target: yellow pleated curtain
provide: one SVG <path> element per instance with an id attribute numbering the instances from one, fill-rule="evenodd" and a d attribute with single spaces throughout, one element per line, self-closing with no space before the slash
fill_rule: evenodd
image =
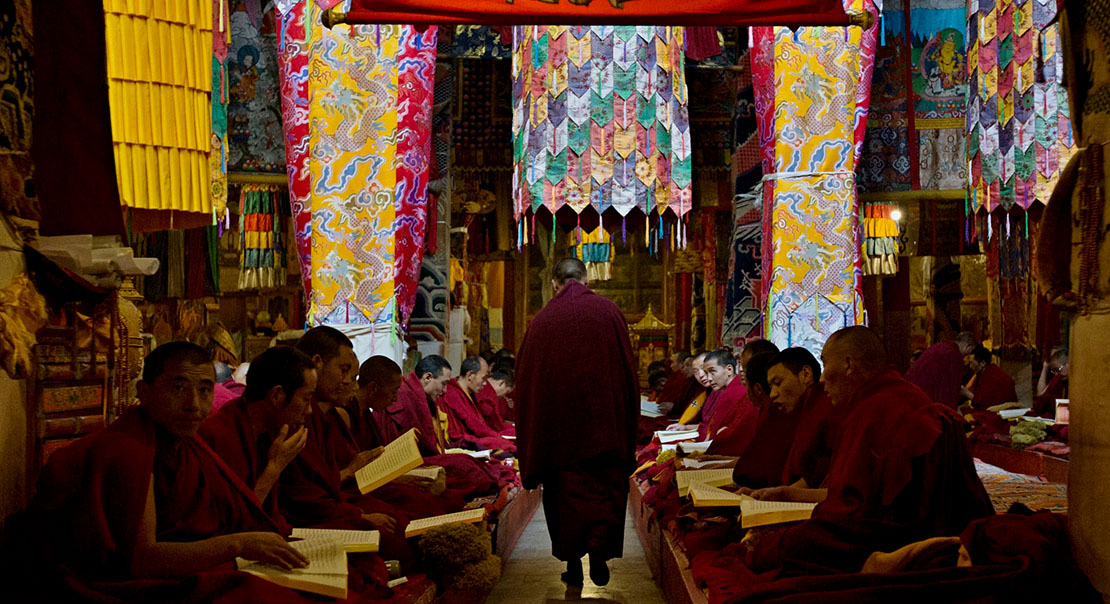
<path id="1" fill-rule="evenodd" d="M 135 209 L 195 212 L 211 215 L 213 207 L 210 185 L 212 46 L 213 0 L 104 0 L 106 21 L 107 65 L 112 128 L 117 176 L 122 204 Z"/>

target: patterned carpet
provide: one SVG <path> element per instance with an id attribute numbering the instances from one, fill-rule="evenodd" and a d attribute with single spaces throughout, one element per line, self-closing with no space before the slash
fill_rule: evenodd
<path id="1" fill-rule="evenodd" d="M 1046 510 L 1059 513 L 1067 513 L 1067 484 L 1045 482 L 1041 477 L 1008 472 L 998 467 L 976 460 L 976 469 L 992 501 L 996 512 L 1005 513 L 1013 503 L 1021 503 L 1034 510 Z"/>

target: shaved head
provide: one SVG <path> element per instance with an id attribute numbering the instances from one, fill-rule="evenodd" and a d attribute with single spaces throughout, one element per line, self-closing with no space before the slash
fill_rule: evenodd
<path id="1" fill-rule="evenodd" d="M 587 284 L 587 270 L 585 264 L 576 258 L 565 258 L 557 263 L 553 269 L 553 280 L 560 286 L 564 285 L 569 280 L 573 280 L 583 284 Z"/>
<path id="2" fill-rule="evenodd" d="M 358 382 L 359 386 L 364 386 L 371 382 L 378 384 L 384 384 L 389 382 L 394 378 L 401 375 L 401 369 L 394 360 L 388 357 L 380 355 L 376 355 L 371 357 L 361 364 L 358 376 Z"/>
<path id="3" fill-rule="evenodd" d="M 857 389 L 885 367 L 886 359 L 884 347 L 879 337 L 870 329 L 864 326 L 853 326 L 839 330 L 829 337 L 822 351 L 821 357 L 825 367 L 820 378 L 835 406 L 845 404 L 851 399 Z"/>

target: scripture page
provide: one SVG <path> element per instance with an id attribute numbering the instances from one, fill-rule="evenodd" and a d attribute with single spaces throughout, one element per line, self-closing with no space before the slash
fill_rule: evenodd
<path id="1" fill-rule="evenodd" d="M 360 492 L 366 494 L 423 464 L 423 459 L 416 444 L 415 429 L 410 429 L 385 447 L 381 455 L 376 459 L 357 471 L 355 476 Z"/>

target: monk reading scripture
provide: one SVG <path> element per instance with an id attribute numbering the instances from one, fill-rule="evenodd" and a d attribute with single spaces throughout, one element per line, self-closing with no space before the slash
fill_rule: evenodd
<path id="1" fill-rule="evenodd" d="M 773 404 L 783 413 L 799 416 L 793 444 L 784 470 L 781 484 L 805 487 L 822 487 L 829 468 L 834 430 L 831 422 L 832 404 L 820 383 L 821 371 L 820 365 L 810 352 L 802 347 L 787 348 L 770 360 L 767 379 L 771 388 L 770 397 Z"/>
<path id="2" fill-rule="evenodd" d="M 994 513 L 991 503 L 976 473 L 964 434 L 962 418 L 949 408 L 931 403 L 925 394 L 884 363 L 885 355 L 880 339 L 866 326 L 844 328 L 830 336 L 822 352 L 824 371 L 821 378 L 832 401 L 838 431 L 825 489 L 806 489 L 790 486 L 755 492 L 756 498 L 819 502 L 808 521 L 755 536 L 748 565 L 757 572 L 779 568 L 779 575 L 858 572 L 866 558 L 874 551 L 889 552 L 913 542 L 933 537 L 958 535 L 971 521 Z"/>
<path id="3" fill-rule="evenodd" d="M 315 365 L 302 353 L 289 347 L 267 349 L 252 362 L 247 378 L 248 384 L 242 397 L 233 400 L 207 418 L 197 433 L 254 493 L 272 517 L 279 518 L 275 488 L 280 475 L 287 465 L 300 454 L 307 442 L 306 416 L 312 411 L 311 401 L 315 391 L 317 379 Z"/>
<path id="4" fill-rule="evenodd" d="M 534 316 L 520 348 L 516 392 L 520 472 L 526 489 L 543 484 L 543 500 L 554 556 L 568 564 L 562 578 L 569 586 L 583 585 L 582 556 L 590 554 L 590 577 L 597 586 L 609 583 L 608 559 L 621 557 L 629 478 L 634 468 L 639 412 L 638 379 L 625 320 L 617 305 L 588 289 L 586 265 L 572 257 L 556 263 L 553 272 L 554 297 Z"/>
<path id="5" fill-rule="evenodd" d="M 505 367 L 491 367 L 486 383 L 479 391 L 477 395 L 477 405 L 480 412 L 487 425 L 494 431 L 503 436 L 515 436 L 515 428 L 504 419 L 501 410 L 506 408 L 505 399 L 515 386 L 513 369 Z"/>
<path id="6" fill-rule="evenodd" d="M 955 341 L 946 340 L 939 342 L 928 348 L 906 373 L 906 379 L 921 388 L 932 401 L 955 409 L 959 406 L 964 366 L 964 357 L 974 349 L 976 342 L 969 333 L 959 333 Z"/>
<path id="7" fill-rule="evenodd" d="M 54 454 L 40 477 L 37 494 L 29 512 L 34 540 L 46 558 L 26 578 L 25 586 L 35 585 L 35 601 L 212 601 L 311 601 L 293 591 L 234 570 L 234 560 L 239 557 L 288 568 L 303 567 L 308 561 L 286 544 L 284 534 L 288 529 L 262 509 L 254 492 L 195 434 L 212 406 L 214 371 L 207 352 L 192 343 L 174 342 L 159 347 L 147 357 L 137 391 L 141 403 L 101 432 L 84 438 Z"/>
<path id="8" fill-rule="evenodd" d="M 1056 399 L 1064 399 L 1068 397 L 1068 372 L 1069 366 L 1067 349 L 1060 348 L 1053 351 L 1048 361 L 1042 363 L 1042 370 L 1038 381 L 1037 392 L 1030 415 L 1041 417 L 1054 418 L 1056 409 L 1055 404 Z"/>
<path id="9" fill-rule="evenodd" d="M 448 437 L 452 446 L 479 450 L 499 450 L 515 452 L 517 446 L 511 441 L 506 439 L 486 423 L 478 406 L 477 395 L 486 384 L 489 368 L 485 360 L 478 356 L 465 359 L 461 364 L 459 377 L 449 382 L 443 395 L 437 403 L 448 413 Z"/>
<path id="10" fill-rule="evenodd" d="M 430 355 L 421 359 L 417 364 L 414 372 L 405 377 L 398 392 L 397 400 L 383 412 L 379 412 L 379 423 L 386 439 L 392 439 L 411 429 L 416 429 L 421 453 L 425 456 L 440 454 L 447 448 L 445 428 L 446 414 L 441 415 L 435 402 L 445 392 L 447 383 L 451 380 L 452 366 L 440 355 Z"/>
<path id="11" fill-rule="evenodd" d="M 759 364 L 758 374 L 761 378 L 754 383 L 748 370 L 752 360 L 757 357 L 768 357 L 778 352 L 778 348 L 768 340 L 758 339 L 747 342 L 741 352 L 739 360 L 740 379 L 746 390 L 741 408 L 751 404 L 757 411 L 756 422 L 733 422 L 717 432 L 708 450 L 709 454 L 724 455 L 738 457 L 748 450 L 750 442 L 759 434 L 759 426 L 766 414 L 765 407 L 771 407 L 768 396 L 769 388 L 766 384 L 766 363 Z"/>
<path id="12" fill-rule="evenodd" d="M 963 398 L 971 401 L 972 406 L 978 409 L 984 409 L 1000 404 L 1018 401 L 1015 383 L 1012 377 L 992 362 L 992 353 L 981 345 L 973 350 L 967 364 L 973 374 L 967 386 L 963 387 L 961 391 Z"/>

